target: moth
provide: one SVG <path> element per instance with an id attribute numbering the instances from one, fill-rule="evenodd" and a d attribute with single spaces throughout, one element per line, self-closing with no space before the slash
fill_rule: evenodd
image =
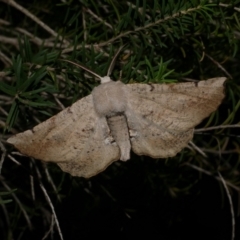
<path id="1" fill-rule="evenodd" d="M 91 94 L 79 100 L 66 109 L 30 130 L 18 134 L 9 138 L 7 142 L 14 145 L 22 154 L 48 162 L 56 162 L 62 170 L 76 176 L 88 178 L 97 174 L 104 170 L 113 162 L 119 160 L 125 161 L 130 159 L 130 150 L 139 155 L 145 155 L 155 158 L 164 158 L 173 157 L 184 148 L 193 137 L 194 127 L 216 110 L 224 97 L 224 87 L 225 77 L 218 77 L 202 81 L 171 84 L 143 84 L 137 83 L 125 84 L 120 81 L 113 81 L 109 78 L 114 59 L 109 68 L 107 76 L 102 77 L 83 67 L 101 80 L 101 84 L 93 89 Z"/>

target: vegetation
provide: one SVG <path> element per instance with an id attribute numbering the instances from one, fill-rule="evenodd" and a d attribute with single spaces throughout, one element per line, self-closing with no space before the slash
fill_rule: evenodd
<path id="1" fill-rule="evenodd" d="M 111 1 L 63 0 L 44 1 L 0 0 L 0 126 L 2 130 L 0 134 L 0 239 L 86 239 L 98 232 L 99 236 L 140 236 L 146 232 L 150 239 L 210 239 L 238 239 L 240 235 L 235 229 L 239 221 L 237 210 L 240 177 L 240 133 L 239 129 L 240 103 L 240 42 L 240 1 L 192 0 Z M 117 61 L 111 77 L 115 80 L 120 78 L 124 83 L 137 82 L 171 82 L 196 80 L 222 76 L 227 76 L 226 97 L 218 110 L 197 127 L 193 142 L 174 158 L 154 160 L 147 157 L 132 155 L 132 159 L 125 163 L 115 162 L 102 173 L 89 179 L 73 177 L 63 172 L 54 164 L 45 164 L 39 161 L 22 156 L 6 143 L 6 139 L 11 135 L 28 129 L 47 119 L 79 99 L 89 94 L 98 83 L 90 74 L 62 60 L 67 59 L 83 64 L 103 77 L 115 52 L 125 44 L 125 46 Z M 189 228 L 196 232 L 196 236 L 190 235 Z"/>

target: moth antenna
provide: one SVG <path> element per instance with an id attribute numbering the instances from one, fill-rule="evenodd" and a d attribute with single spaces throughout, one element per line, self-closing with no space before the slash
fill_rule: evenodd
<path id="1" fill-rule="evenodd" d="M 110 64 L 107 72 L 107 73 L 108 78 L 111 74 L 117 58 L 122 49 L 127 45 L 125 44 L 122 46 L 121 46 L 115 54 Z"/>
<path id="2" fill-rule="evenodd" d="M 102 80 L 102 77 L 88 68 L 82 65 L 69 60 L 64 60 L 66 59 L 62 60 L 63 61 L 68 62 L 81 68 L 88 72 L 96 77 L 100 80 Z"/>

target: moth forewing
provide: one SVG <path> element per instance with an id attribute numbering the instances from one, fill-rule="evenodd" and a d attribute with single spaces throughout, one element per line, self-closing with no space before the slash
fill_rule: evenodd
<path id="1" fill-rule="evenodd" d="M 223 77 L 219 78 L 215 78 L 204 81 L 200 81 L 197 83 L 159 84 L 126 84 L 128 105 L 127 117 L 128 125 L 131 131 L 135 133 L 131 140 L 132 150 L 139 155 L 147 155 L 154 158 L 160 158 L 173 157 L 186 146 L 193 136 L 193 131 L 195 126 L 217 109 L 224 97 L 224 83 L 227 79 Z"/>

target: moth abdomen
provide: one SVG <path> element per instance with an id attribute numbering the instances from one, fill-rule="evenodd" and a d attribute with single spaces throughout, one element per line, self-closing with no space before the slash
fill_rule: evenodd
<path id="1" fill-rule="evenodd" d="M 127 123 L 126 118 L 124 114 L 120 114 L 107 118 L 107 121 L 111 134 L 119 148 L 120 148 L 120 154 L 121 152 L 120 160 L 125 161 L 130 159 L 130 154 L 131 146 L 129 136 L 129 132 Z"/>

